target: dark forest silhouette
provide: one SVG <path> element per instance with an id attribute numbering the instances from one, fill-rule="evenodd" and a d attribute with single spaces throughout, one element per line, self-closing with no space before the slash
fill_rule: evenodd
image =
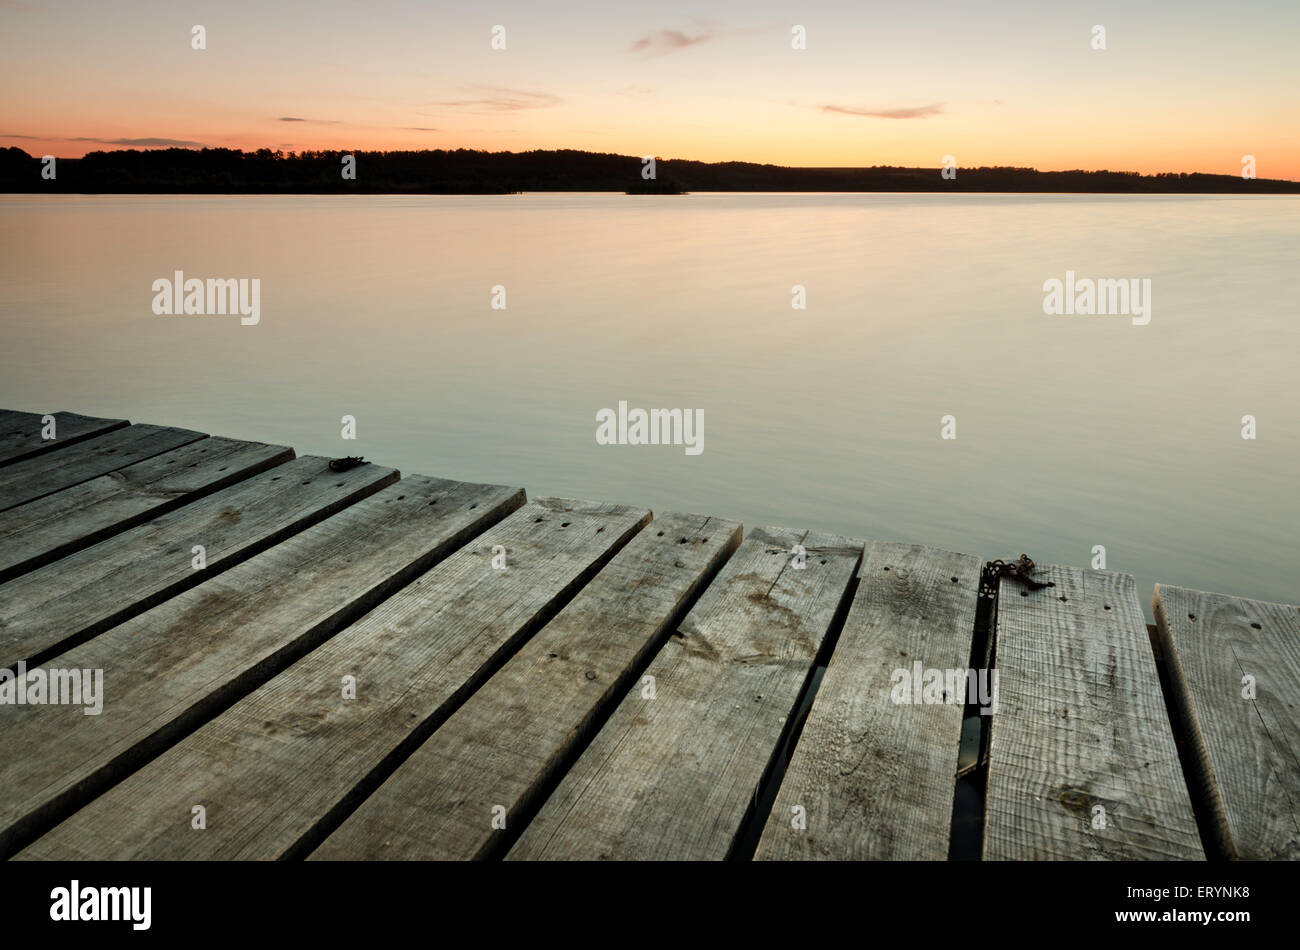
<path id="1" fill-rule="evenodd" d="M 801 168 L 741 162 L 709 163 L 685 160 L 657 160 L 655 180 L 643 180 L 640 157 L 570 150 L 491 152 L 467 149 L 407 151 L 244 151 L 220 148 L 95 151 L 79 159 L 57 159 L 55 178 L 42 177 L 42 160 L 13 147 L 0 150 L 0 191 L 15 193 L 55 193 L 504 194 L 525 191 L 584 191 L 671 194 L 694 191 L 873 192 L 1300 193 L 1300 182 L 1193 173 L 1164 173 L 1153 175 L 1107 171 L 1043 171 L 1011 167 L 959 168 L 954 179 L 943 179 L 939 169 L 880 166 L 853 168 Z M 343 156 L 355 155 L 356 178 L 342 177 Z"/>

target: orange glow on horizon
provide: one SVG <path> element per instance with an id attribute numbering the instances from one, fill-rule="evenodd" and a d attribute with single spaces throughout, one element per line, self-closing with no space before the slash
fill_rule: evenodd
<path id="1" fill-rule="evenodd" d="M 344 0 L 240 6 L 206 12 L 206 47 L 192 48 L 189 24 L 164 0 L 141 0 L 123 8 L 91 3 L 78 10 L 75 31 L 57 17 L 58 0 L 28 0 L 5 11 L 6 56 L 0 60 L 1 145 L 71 159 L 101 149 L 203 146 L 258 150 L 570 149 L 715 162 L 740 161 L 800 167 L 939 166 L 947 154 L 961 167 L 991 166 L 1240 175 L 1244 156 L 1254 156 L 1257 177 L 1300 181 L 1300 120 L 1294 98 L 1300 74 L 1291 39 L 1300 32 L 1300 9 L 1247 0 L 1232 30 L 1224 31 L 1207 2 L 1204 16 L 1185 8 L 1174 25 L 1162 10 L 1109 10 L 1107 48 L 1092 48 L 1089 26 L 1068 10 L 974 9 L 955 0 L 931 0 L 932 11 L 853 8 L 808 13 L 805 49 L 792 44 L 789 10 L 760 0 L 745 11 L 704 9 L 685 22 L 646 10 L 539 9 L 523 0 L 503 0 L 489 18 L 472 8 L 393 0 L 363 17 Z M 501 50 L 489 45 L 489 21 L 508 24 L 509 43 Z"/>

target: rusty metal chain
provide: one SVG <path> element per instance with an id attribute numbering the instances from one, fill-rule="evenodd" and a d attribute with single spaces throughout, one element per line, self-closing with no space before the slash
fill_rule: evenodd
<path id="1" fill-rule="evenodd" d="M 349 457 L 351 456 L 330 460 L 329 467 L 332 471 L 339 472 L 345 471 L 363 464 L 370 464 L 362 457 Z"/>
<path id="2" fill-rule="evenodd" d="M 1034 580 L 1031 575 L 1036 571 L 1035 562 L 1026 554 L 1022 553 L 1018 559 L 1009 563 L 1000 559 L 987 562 L 981 572 L 980 596 L 989 599 L 996 597 L 999 582 L 1002 577 L 1011 577 L 1023 582 L 1032 590 L 1055 586 L 1053 582 L 1041 582 Z"/>

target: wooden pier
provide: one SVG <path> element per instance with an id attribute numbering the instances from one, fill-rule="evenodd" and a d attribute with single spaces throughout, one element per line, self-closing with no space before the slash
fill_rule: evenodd
<path id="1" fill-rule="evenodd" d="M 0 670 L 0 856 L 16 859 L 567 859 L 948 860 L 968 833 L 983 860 L 1300 858 L 1300 609 L 1158 584 L 1150 630 L 1131 575 L 1039 564 L 1033 586 L 1007 575 L 980 591 L 985 558 L 881 539 L 858 539 L 627 505 L 526 497 L 524 489 L 409 476 L 373 463 L 340 469 L 289 448 L 77 414 L 0 411 Z M 68 684 L 71 671 L 103 672 L 98 712 Z M 962 806 L 964 782 L 983 807 Z"/>

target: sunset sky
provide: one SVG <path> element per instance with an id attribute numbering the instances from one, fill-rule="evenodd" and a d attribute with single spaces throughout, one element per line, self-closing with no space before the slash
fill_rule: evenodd
<path id="1" fill-rule="evenodd" d="M 1300 3 L 1275 0 L 1152 2 L 800 2 L 700 0 L 693 4 L 488 2 L 450 3 L 421 0 L 206 0 L 0 0 L 0 144 L 67 158 L 105 148 L 209 145 L 247 149 L 570 148 L 710 161 L 743 160 L 807 166 L 907 165 L 936 167 L 951 153 L 959 164 L 1240 174 L 1243 154 L 1255 155 L 1259 177 L 1300 179 Z M 191 27 L 205 26 L 207 50 L 191 49 Z M 1105 26 L 1107 50 L 1091 49 L 1092 27 Z M 790 48 L 794 25 L 806 27 L 807 49 Z M 506 50 L 491 49 L 491 30 L 505 26 Z"/>

